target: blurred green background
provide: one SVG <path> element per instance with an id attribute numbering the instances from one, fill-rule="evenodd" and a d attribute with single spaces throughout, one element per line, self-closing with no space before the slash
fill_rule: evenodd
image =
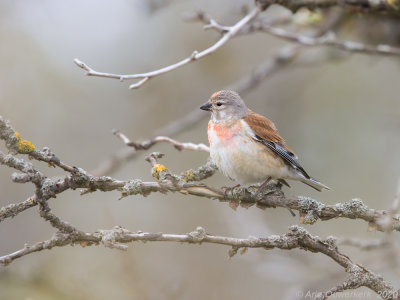
<path id="1" fill-rule="evenodd" d="M 129 82 L 85 76 L 71 61 L 77 57 L 99 71 L 127 74 L 148 71 L 176 62 L 197 50 L 205 49 L 217 40 L 218 33 L 203 30 L 201 23 L 183 23 L 182 14 L 203 9 L 223 24 L 232 24 L 241 18 L 243 4 L 252 7 L 254 1 L 161 1 L 119 0 L 21 1 L 1 0 L 0 8 L 0 115 L 9 120 L 22 136 L 40 147 L 48 146 L 67 164 L 91 170 L 124 146 L 113 134 L 111 129 L 118 128 L 133 140 L 150 138 L 161 128 L 197 108 L 214 92 L 241 78 L 288 43 L 260 33 L 235 38 L 213 55 L 152 80 L 137 90 L 128 90 Z M 400 144 L 399 57 L 352 55 L 343 59 L 293 68 L 288 67 L 270 77 L 244 97 L 249 107 L 273 120 L 281 133 L 300 158 L 300 162 L 311 175 L 332 187 L 333 191 L 318 193 L 304 185 L 295 183 L 284 192 L 289 196 L 306 195 L 328 204 L 347 201 L 356 197 L 372 208 L 389 209 L 393 200 L 400 171 Z M 100 247 L 69 246 L 36 253 L 17 260 L 7 267 L 0 267 L 0 299 L 96 299 L 295 299 L 299 290 L 323 291 L 343 281 L 347 275 L 338 265 L 325 256 L 297 250 L 290 251 L 251 249 L 244 255 L 228 259 L 228 247 L 214 245 L 184 245 L 177 243 L 133 243 L 126 252 Z M 188 233 L 200 225 L 210 233 L 235 237 L 262 236 L 285 233 L 290 225 L 299 223 L 284 209 L 239 208 L 235 212 L 225 203 L 191 196 L 152 194 L 146 198 L 134 196 L 120 200 L 117 192 L 79 195 L 79 191 L 67 191 L 49 202 L 55 214 L 87 232 L 119 225 L 133 231 Z M 50 237 L 56 231 L 38 215 L 36 207 L 0 224 L 0 256 Z M 159 151 L 167 155 L 162 162 L 175 173 L 199 166 L 207 160 L 207 154 L 199 152 L 178 152 L 168 145 L 157 145 L 111 175 L 116 178 L 151 180 L 150 165 L 143 160 L 149 151 Z M 379 273 L 396 286 L 400 284 L 399 257 L 387 250 L 364 252 L 343 246 L 342 251 L 355 261 Z M 367 223 L 357 220 L 336 219 L 306 227 L 309 231 L 324 238 L 330 235 L 363 238 L 382 238 L 386 234 L 367 231 Z M 33 193 L 32 185 L 11 183 L 12 170 L 2 166 L 0 170 L 0 206 L 23 201 Z M 206 115 L 202 121 L 174 136 L 177 140 L 207 144 L 206 128 L 208 120 Z M 343 30 L 347 38 L 359 41 L 358 22 L 367 22 L 354 14 Z M 213 186 L 235 185 L 219 173 L 206 181 Z M 55 176 L 64 174 L 59 170 L 35 163 L 47 174 Z M 398 232 L 390 237 L 398 241 Z M 2 142 L 0 149 L 6 151 Z"/>

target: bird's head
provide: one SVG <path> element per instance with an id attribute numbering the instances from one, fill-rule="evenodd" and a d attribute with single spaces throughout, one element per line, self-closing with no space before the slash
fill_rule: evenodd
<path id="1" fill-rule="evenodd" d="M 247 115 L 249 111 L 246 105 L 240 96 L 236 92 L 228 90 L 224 90 L 222 91 L 216 92 L 211 96 L 209 100 L 199 108 L 206 111 L 211 111 L 212 115 L 213 122 L 221 122 L 233 119 L 239 119 Z"/>

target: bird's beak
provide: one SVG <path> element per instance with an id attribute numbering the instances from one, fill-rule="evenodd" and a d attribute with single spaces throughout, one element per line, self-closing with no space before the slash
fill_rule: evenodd
<path id="1" fill-rule="evenodd" d="M 210 104 L 207 100 L 207 102 L 203 104 L 200 108 L 201 109 L 207 111 L 211 111 L 211 106 L 212 108 L 211 102 Z"/>

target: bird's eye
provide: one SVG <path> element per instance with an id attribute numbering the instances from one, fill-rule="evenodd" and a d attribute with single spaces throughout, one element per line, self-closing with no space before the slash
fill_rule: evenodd
<path id="1" fill-rule="evenodd" d="M 217 102 L 216 105 L 218 106 L 222 106 L 222 102 Z"/>

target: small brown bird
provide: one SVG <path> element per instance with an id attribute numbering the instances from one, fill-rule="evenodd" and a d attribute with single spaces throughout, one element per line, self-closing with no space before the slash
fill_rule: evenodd
<path id="1" fill-rule="evenodd" d="M 273 122 L 249 109 L 239 95 L 235 92 L 226 90 L 214 93 L 208 101 L 200 107 L 202 110 L 211 111 L 211 118 L 208 125 L 208 137 L 210 145 L 210 156 L 221 172 L 226 176 L 242 184 L 247 184 L 264 182 L 262 186 L 266 185 L 271 179 L 275 179 L 288 186 L 290 185 L 284 179 L 298 180 L 310 186 L 319 191 L 330 188 L 311 177 L 307 173 L 300 165 L 295 154 L 286 144 L 284 140 L 279 134 Z"/>

